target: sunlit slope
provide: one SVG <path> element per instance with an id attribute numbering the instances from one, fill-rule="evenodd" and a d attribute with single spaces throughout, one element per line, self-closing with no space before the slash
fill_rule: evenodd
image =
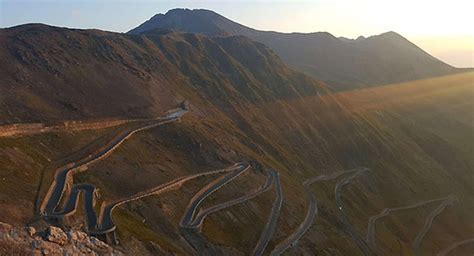
<path id="1" fill-rule="evenodd" d="M 472 142 L 472 108 L 473 82 L 471 73 L 409 83 L 319 97 L 307 97 L 302 99 L 257 106 L 247 113 L 265 111 L 262 115 L 271 119 L 272 125 L 252 124 L 262 130 L 257 133 L 270 137 L 278 130 L 278 138 L 266 140 L 276 146 L 285 148 L 281 156 L 288 159 L 282 162 L 300 163 L 299 167 L 290 170 L 293 177 L 308 177 L 332 168 L 329 163 L 336 163 L 347 168 L 361 165 L 370 167 L 375 175 L 344 196 L 349 207 L 350 218 L 362 236 L 367 232 L 367 222 L 370 216 L 380 213 L 385 208 L 407 205 L 452 194 L 459 198 L 460 202 L 438 217 L 431 232 L 422 247 L 429 254 L 433 254 L 455 241 L 468 238 L 474 230 L 473 225 L 463 223 L 474 223 L 470 214 L 474 206 L 471 199 L 474 194 L 473 186 Z M 390 231 L 379 236 L 382 247 L 386 252 L 411 251 L 412 243 L 425 218 L 436 205 L 429 209 L 413 209 L 398 219 L 389 219 Z M 318 240 L 317 236 L 332 229 L 323 223 L 309 230 L 305 244 L 313 254 L 326 246 L 336 246 L 344 253 L 353 253 L 358 250 L 344 251 L 345 245 L 337 238 Z M 334 200 L 334 187 L 321 184 L 318 193 L 329 202 Z M 336 222 L 334 205 L 327 215 L 326 219 Z M 344 234 L 339 228 L 338 235 Z M 280 110 L 275 114 L 274 109 Z"/>
<path id="2" fill-rule="evenodd" d="M 413 148 L 398 154 L 418 156 L 427 155 L 425 166 L 432 166 L 429 172 L 422 174 L 422 170 L 414 167 L 413 171 L 399 170 L 403 177 L 417 182 L 409 189 L 414 191 L 413 197 L 422 202 L 417 191 L 428 190 L 433 190 L 431 198 L 435 198 L 436 191 L 454 195 L 461 200 L 447 209 L 434 219 L 434 224 L 426 236 L 421 248 L 425 255 L 431 255 L 440 251 L 451 243 L 469 238 L 473 234 L 474 230 L 473 226 L 457 227 L 453 224 L 458 220 L 459 216 L 466 216 L 474 210 L 473 196 L 474 166 L 474 73 L 464 73 L 431 79 L 421 80 L 343 93 L 336 97 L 347 104 L 347 109 L 355 115 L 371 116 L 382 121 L 384 126 L 395 128 L 397 133 L 402 132 L 399 136 L 387 139 L 394 140 L 399 140 L 406 136 L 415 144 Z M 422 223 L 413 219 L 413 211 L 409 210 L 395 215 L 387 219 L 387 226 L 379 225 L 380 238 L 386 239 L 383 244 L 386 254 L 396 253 L 400 250 L 399 243 L 404 239 L 395 234 L 405 233 L 406 238 L 414 239 L 413 227 L 421 227 Z M 465 245 L 453 251 L 453 255 L 466 255 L 473 250 L 473 246 Z M 394 228 L 394 223 L 404 223 L 405 229 Z M 424 208 L 432 210 L 437 204 Z M 466 223 L 472 223 L 473 219 L 469 217 Z M 417 148 L 423 153 L 417 153 Z M 427 211 L 421 216 L 427 216 Z M 462 188 L 462 192 L 456 189 Z"/>
<path id="3" fill-rule="evenodd" d="M 404 119 L 404 124 L 424 129 L 428 132 L 437 136 L 465 154 L 465 159 L 470 161 L 470 167 L 473 168 L 473 159 L 474 147 L 472 142 L 474 138 L 474 72 L 460 74 L 441 77 L 433 79 L 418 80 L 413 82 L 383 86 L 370 89 L 353 91 L 342 94 L 340 95 L 348 101 L 350 111 L 360 112 L 369 111 L 373 112 L 382 111 L 389 111 L 393 114 L 397 114 L 400 120 Z"/>

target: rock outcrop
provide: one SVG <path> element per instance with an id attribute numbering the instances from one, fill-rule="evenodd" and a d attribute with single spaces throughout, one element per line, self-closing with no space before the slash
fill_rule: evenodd
<path id="1" fill-rule="evenodd" d="M 60 245 L 64 245 L 68 239 L 66 238 L 68 238 L 65 232 L 60 228 L 52 226 L 50 226 L 47 230 L 45 235 L 45 239 L 49 241 Z"/>
<path id="2" fill-rule="evenodd" d="M 32 227 L 21 228 L 0 222 L 0 255 L 123 255 L 123 253 L 118 251 L 96 238 L 88 235 L 81 231 L 72 230 L 66 231 L 60 228 L 52 226 L 43 231 L 37 231 Z"/>

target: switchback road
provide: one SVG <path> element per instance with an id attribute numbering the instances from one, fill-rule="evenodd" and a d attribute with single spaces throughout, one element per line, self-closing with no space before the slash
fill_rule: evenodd
<path id="1" fill-rule="evenodd" d="M 312 192 L 310 186 L 314 183 L 320 181 L 327 181 L 335 179 L 345 174 L 350 173 L 357 171 L 358 170 L 346 170 L 348 171 L 337 172 L 332 174 L 326 175 L 322 175 L 306 180 L 303 184 L 306 193 L 309 200 L 307 213 L 305 219 L 295 231 L 283 241 L 276 246 L 271 253 L 272 256 L 280 255 L 289 248 L 295 245 L 313 223 L 315 218 L 318 213 L 318 207 L 317 203 L 316 198 Z"/>
<path id="2" fill-rule="evenodd" d="M 376 222 L 380 219 L 386 216 L 395 212 L 400 211 L 412 209 L 424 206 L 431 203 L 442 201 L 444 201 L 450 198 L 451 197 L 444 197 L 442 198 L 434 199 L 416 203 L 411 205 L 392 208 L 387 208 L 383 210 L 380 214 L 370 217 L 368 223 L 368 227 L 366 239 L 370 246 L 374 249 L 376 248 L 375 236 L 375 232 Z"/>
<path id="3" fill-rule="evenodd" d="M 165 117 L 157 119 L 153 122 L 151 124 L 147 122 L 142 126 L 129 131 L 120 133 L 105 145 L 98 151 L 76 162 L 72 162 L 65 165 L 64 167 L 60 168 L 56 171 L 55 178 L 49 189 L 47 194 L 45 197 L 41 206 L 41 213 L 45 216 L 56 216 L 62 212 L 58 208 L 64 193 L 67 186 L 72 187 L 74 173 L 86 169 L 89 165 L 106 157 L 109 155 L 126 140 L 136 133 L 148 129 L 171 122 L 177 121 L 187 111 L 183 109 L 178 109 L 168 113 Z"/>
<path id="4" fill-rule="evenodd" d="M 470 238 L 470 239 L 463 240 L 455 243 L 450 246 L 444 250 L 438 253 L 437 256 L 445 256 L 449 254 L 455 249 L 460 246 L 471 243 L 474 243 L 474 238 Z"/>
<path id="5" fill-rule="evenodd" d="M 71 193 L 65 207 L 62 211 L 55 213 L 58 216 L 71 216 L 77 211 L 79 200 L 81 193 L 84 194 L 84 209 L 86 212 L 86 216 L 89 230 L 95 228 L 97 221 L 96 214 L 94 209 L 95 203 L 95 199 L 96 187 L 91 184 L 79 184 L 72 187 Z"/>
<path id="6" fill-rule="evenodd" d="M 126 203 L 140 199 L 149 196 L 153 195 L 157 195 L 169 190 L 182 186 L 186 182 L 200 177 L 222 173 L 229 172 L 235 172 L 246 168 L 247 164 L 243 163 L 239 163 L 231 166 L 227 168 L 218 170 L 212 171 L 191 175 L 180 177 L 166 183 L 142 192 L 136 194 L 127 198 L 121 199 L 109 204 L 102 204 L 101 211 L 99 216 L 100 222 L 98 225 L 96 233 L 107 233 L 115 230 L 116 226 L 113 224 L 112 217 L 113 210 L 117 207 Z"/>
<path id="7" fill-rule="evenodd" d="M 204 220 L 208 215 L 223 209 L 245 202 L 254 198 L 269 190 L 273 182 L 273 177 L 271 174 L 267 174 L 267 179 L 264 185 L 255 190 L 250 192 L 243 196 L 214 206 L 207 208 L 199 212 L 194 219 L 193 223 L 190 223 L 189 227 L 196 228 L 201 228 Z"/>
<path id="8" fill-rule="evenodd" d="M 115 230 L 116 226 L 113 224 L 112 217 L 113 210 L 120 205 L 152 195 L 158 195 L 164 192 L 181 186 L 186 182 L 200 177 L 235 171 L 244 168 L 246 164 L 236 164 L 227 168 L 223 169 L 185 176 L 177 178 L 171 181 L 141 192 L 129 197 L 118 200 L 109 204 L 105 202 L 102 204 L 100 213 L 98 219 L 94 210 L 96 187 L 90 184 L 79 184 L 74 186 L 71 192 L 71 194 L 64 210 L 56 213 L 57 217 L 69 216 L 74 214 L 76 212 L 78 205 L 78 199 L 81 192 L 84 193 L 84 200 L 85 198 L 84 206 L 87 216 L 87 221 L 90 233 L 97 234 L 104 234 Z"/>
<path id="9" fill-rule="evenodd" d="M 190 201 L 180 222 L 180 226 L 185 228 L 189 228 L 193 226 L 192 223 L 197 209 L 204 199 L 211 195 L 213 193 L 220 189 L 220 188 L 239 176 L 244 172 L 250 169 L 250 165 L 246 164 L 245 165 L 241 165 L 239 169 L 233 171 L 226 175 L 220 177 L 211 182 L 204 187 L 197 193 L 193 197 Z"/>
<path id="10" fill-rule="evenodd" d="M 421 244 L 424 238 L 428 232 L 432 225 L 433 221 L 438 215 L 442 213 L 447 206 L 454 204 L 457 200 L 458 199 L 453 196 L 449 197 L 443 201 L 441 203 L 437 208 L 428 215 L 425 221 L 424 225 L 417 235 L 414 241 L 413 245 L 413 249 L 415 253 L 415 255 L 421 255 Z"/>
<path id="11" fill-rule="evenodd" d="M 348 233 L 353 240 L 365 255 L 369 255 L 373 254 L 367 244 L 359 235 L 353 227 L 348 220 L 345 210 L 343 206 L 341 196 L 341 192 L 342 188 L 349 184 L 353 179 L 366 172 L 371 170 L 367 168 L 360 168 L 351 175 L 345 178 L 336 184 L 335 191 L 335 202 L 339 212 L 340 212 L 340 217 L 345 226 L 344 229 L 345 232 Z"/>
<path id="12" fill-rule="evenodd" d="M 268 244 L 276 229 L 277 224 L 281 209 L 283 201 L 283 193 L 280 181 L 279 175 L 276 171 L 272 171 L 271 174 L 273 176 L 275 187 L 275 199 L 271 211 L 270 216 L 268 220 L 262 233 L 261 234 L 256 246 L 253 251 L 253 255 L 257 255 L 259 256 L 263 254 Z"/>

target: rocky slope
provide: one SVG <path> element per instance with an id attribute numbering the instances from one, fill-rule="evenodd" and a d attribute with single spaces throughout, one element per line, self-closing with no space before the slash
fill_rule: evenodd
<path id="1" fill-rule="evenodd" d="M 110 247 L 110 246 L 94 237 L 90 237 L 85 232 L 71 230 L 65 231 L 59 228 L 52 226 L 45 230 L 37 230 L 32 227 L 21 228 L 0 222 L 0 255 L 124 255 L 123 253 Z"/>
<path id="2" fill-rule="evenodd" d="M 309 33 L 283 33 L 268 31 L 261 31 L 246 27 L 209 10 L 173 9 L 164 14 L 158 14 L 129 32 L 131 34 L 140 34 L 158 28 L 203 34 L 212 36 L 233 35 L 242 35 L 267 45 L 271 48 L 287 63 L 297 69 L 324 81 L 338 89 L 348 89 L 373 85 L 378 85 L 450 74 L 460 71 L 435 58 L 395 32 L 389 32 L 367 38 L 360 37 L 356 40 L 337 38 L 327 32 Z"/>

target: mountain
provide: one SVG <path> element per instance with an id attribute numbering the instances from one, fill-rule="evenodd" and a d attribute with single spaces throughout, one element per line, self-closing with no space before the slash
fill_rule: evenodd
<path id="1" fill-rule="evenodd" d="M 117 34 L 94 30 L 79 30 L 63 29 L 37 24 L 33 24 L 0 30 L 1 81 L 4 86 L 0 87 L 3 105 L 0 111 L 0 119 L 2 124 L 14 122 L 32 122 L 48 120 L 75 119 L 110 116 L 125 117 L 148 117 L 175 104 L 169 84 L 178 83 L 190 84 L 202 93 L 207 93 L 211 101 L 227 104 L 231 101 L 249 102 L 298 97 L 315 94 L 326 90 L 324 84 L 288 68 L 273 52 L 263 45 L 243 37 L 211 38 L 194 34 L 182 34 L 163 31 L 151 32 L 146 36 Z M 234 92 L 230 97 L 227 90 Z"/>
<path id="2" fill-rule="evenodd" d="M 39 24 L 29 24 L 0 30 L 0 221 L 21 227 L 34 226 L 38 233 L 30 238 L 44 243 L 49 225 L 61 227 L 70 235 L 55 238 L 70 247 L 69 237 L 78 229 L 107 240 L 89 228 L 92 219 L 87 204 L 98 213 L 101 203 L 122 202 L 111 215 L 116 229 L 106 234 L 115 234 L 120 244 L 114 245 L 114 236 L 108 239 L 113 248 L 129 255 L 249 255 L 259 246 L 268 255 L 290 239 L 290 246 L 284 252 L 293 255 L 368 255 L 414 254 L 414 250 L 433 255 L 472 236 L 474 225 L 471 200 L 474 195 L 472 180 L 473 160 L 472 119 L 473 73 L 465 73 L 424 80 L 336 93 L 330 92 L 325 84 L 287 67 L 274 52 L 264 45 L 241 36 L 224 36 L 216 37 L 158 29 L 137 35 L 53 27 Z M 70 170 L 58 215 L 41 213 L 42 203 L 65 170 Z M 163 189 L 162 185 L 180 179 L 232 166 L 244 161 L 252 167 L 239 176 L 239 172 L 213 173 Z M 195 200 L 202 202 L 194 214 L 210 213 L 199 228 L 183 228 L 182 221 Z M 35 133 L 12 136 L 3 132 L 37 123 L 55 124 L 65 122 L 58 130 L 44 130 L 42 125 Z M 10 243 L 15 237 L 0 236 L 0 254 L 21 254 L 21 246 Z M 178 120 L 156 119 L 179 105 L 185 105 L 189 111 Z M 421 206 L 390 214 L 379 219 L 369 234 L 368 227 L 374 218 L 390 209 L 421 204 Z M 456 255 L 469 255 L 470 248 L 459 246 Z M 72 129 L 89 121 L 100 123 L 81 129 Z M 27 248 L 39 253 L 36 241 Z M 299 239 L 291 240 L 300 229 L 304 231 Z M 75 203 L 74 211 L 62 214 Z M 304 223 L 309 224 L 306 231 L 299 227 Z M 109 124 L 109 119 L 123 122 Z M 0 223 L 0 234 L 6 225 Z M 143 196 L 134 201 L 127 199 Z"/>
<path id="3" fill-rule="evenodd" d="M 195 33 L 201 33 L 209 36 L 242 35 L 265 44 L 271 48 L 288 64 L 298 70 L 322 80 L 338 89 L 348 89 L 359 87 L 392 83 L 450 74 L 461 71 L 435 58 L 395 32 L 389 32 L 379 35 L 366 38 L 360 37 L 356 40 L 337 38 L 327 32 L 309 33 L 282 33 L 270 31 L 260 31 L 236 23 L 212 11 L 207 10 L 173 9 L 164 14 L 158 14 L 129 32 L 131 34 L 138 34 L 154 28 L 162 28 Z"/>

